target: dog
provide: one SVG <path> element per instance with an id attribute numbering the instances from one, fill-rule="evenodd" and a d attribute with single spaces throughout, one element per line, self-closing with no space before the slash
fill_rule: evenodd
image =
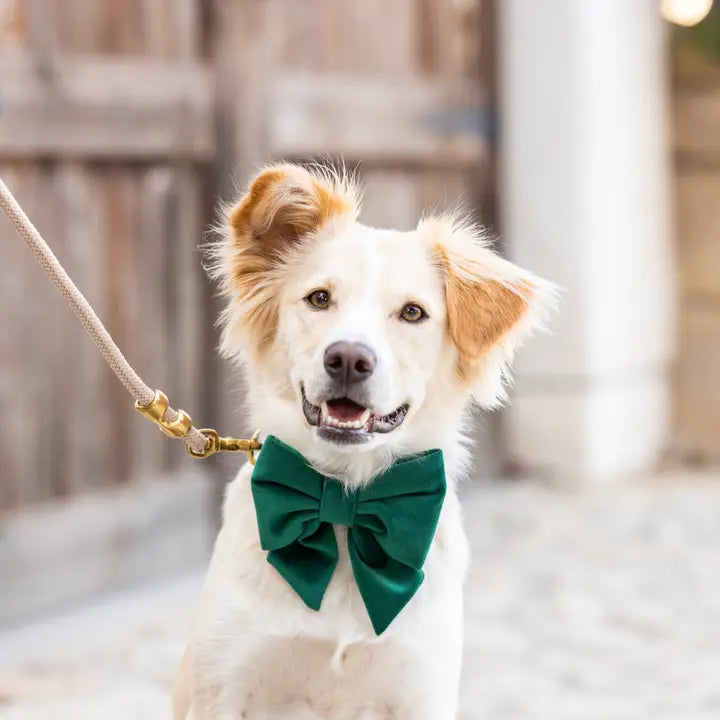
<path id="1" fill-rule="evenodd" d="M 226 491 L 223 516 L 190 641 L 177 676 L 173 694 L 174 720 L 451 720 L 457 717 L 463 638 L 463 584 L 468 564 L 468 547 L 456 488 L 469 469 L 468 431 L 472 403 L 491 409 L 504 402 L 510 362 L 519 343 L 544 321 L 556 298 L 554 286 L 493 253 L 485 230 L 457 213 L 423 217 L 413 232 L 376 229 L 359 223 L 360 195 L 352 176 L 342 170 L 281 164 L 260 171 L 240 201 L 223 209 L 222 239 L 213 245 L 211 269 L 228 301 L 223 316 L 222 353 L 241 362 L 246 374 L 251 420 L 266 440 L 256 466 L 246 463 Z M 333 557 L 322 587 L 305 578 L 316 571 L 300 560 L 298 566 L 262 535 L 273 522 L 264 521 L 257 506 L 263 492 L 278 492 L 272 470 L 260 466 L 274 452 L 293 465 L 290 482 L 307 467 L 322 491 L 321 506 L 331 490 L 339 511 L 314 510 L 314 528 L 325 527 L 323 541 Z M 381 509 L 385 519 L 371 530 L 349 527 L 341 509 L 381 491 L 389 474 L 397 481 L 401 505 Z M 390 528 L 399 534 L 395 544 L 417 541 L 416 566 L 409 568 L 395 558 L 365 564 L 360 540 L 376 549 L 389 539 Z M 435 499 L 416 512 L 413 497 L 420 474 L 401 468 L 427 468 Z M 285 533 L 292 520 L 276 521 L 269 531 Z M 406 520 L 419 514 L 421 521 L 404 531 Z M 383 567 L 400 572 L 386 583 Z M 304 582 L 315 600 L 300 597 Z"/>

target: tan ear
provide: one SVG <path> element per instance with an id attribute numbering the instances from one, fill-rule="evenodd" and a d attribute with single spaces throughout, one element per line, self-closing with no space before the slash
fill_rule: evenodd
<path id="1" fill-rule="evenodd" d="M 339 177 L 328 172 L 311 173 L 303 167 L 287 164 L 267 168 L 253 179 L 247 193 L 229 214 L 229 223 L 237 241 L 250 240 L 257 242 L 268 252 L 272 252 L 317 230 L 334 217 L 356 213 L 356 199 Z"/>
<path id="2" fill-rule="evenodd" d="M 541 324 L 555 300 L 556 290 L 554 286 L 500 257 L 490 249 L 490 243 L 482 228 L 449 216 L 425 219 L 419 226 L 419 231 L 427 235 L 434 255 L 445 279 L 448 331 L 458 351 L 458 373 L 461 379 L 475 385 L 481 381 L 486 384 L 480 393 L 483 404 L 492 405 L 497 398 L 502 396 L 502 384 L 514 351 L 528 333 Z"/>
<path id="3" fill-rule="evenodd" d="M 265 169 L 252 180 L 246 194 L 227 211 L 222 241 L 211 250 L 211 273 L 221 281 L 223 291 L 230 299 L 224 315 L 225 327 L 221 347 L 225 355 L 236 355 L 249 338 L 255 349 L 262 349 L 270 343 L 277 331 L 279 289 L 283 281 L 283 270 L 294 250 L 301 249 L 304 241 L 334 219 L 355 219 L 358 212 L 356 192 L 352 180 L 342 173 L 324 168 L 309 170 L 292 164 L 282 164 Z"/>
<path id="4" fill-rule="evenodd" d="M 471 280 L 458 273 L 455 264 L 446 259 L 445 266 L 447 274 L 446 293 L 449 331 L 466 365 L 471 364 L 483 357 L 491 348 L 503 339 L 522 318 L 527 311 L 532 297 L 532 287 L 529 285 L 521 291 L 517 288 L 511 289 L 497 280 L 482 278 Z"/>

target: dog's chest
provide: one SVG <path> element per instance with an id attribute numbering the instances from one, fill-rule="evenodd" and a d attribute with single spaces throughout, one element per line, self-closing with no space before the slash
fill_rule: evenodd
<path id="1" fill-rule="evenodd" d="M 334 525 L 338 554 L 338 562 L 323 598 L 320 612 L 310 609 L 272 565 L 267 562 L 267 554 L 261 547 L 249 480 L 249 470 L 244 469 L 229 487 L 225 505 L 223 526 L 218 537 L 207 581 L 208 585 L 217 585 L 219 592 L 203 593 L 215 603 L 227 604 L 226 612 L 246 630 L 252 627 L 265 634 L 270 627 L 274 635 L 293 636 L 300 633 L 339 642 L 373 639 L 375 636 L 354 579 L 347 546 L 347 527 L 340 525 Z"/>
<path id="2" fill-rule="evenodd" d="M 321 610 L 317 611 L 308 608 L 299 596 L 267 561 L 267 556 L 260 543 L 249 479 L 252 468 L 246 467 L 229 487 L 224 510 L 224 520 L 208 575 L 208 585 L 217 585 L 217 592 L 203 593 L 215 603 L 227 606 L 222 614 L 244 629 L 254 628 L 263 633 L 272 628 L 273 634 L 291 636 L 302 634 L 342 644 L 350 642 L 377 641 L 354 578 L 348 551 L 347 528 L 341 525 L 334 525 L 338 551 L 338 563 L 322 600 Z M 427 606 L 441 601 L 444 591 L 461 584 L 464 571 L 465 544 L 453 540 L 458 531 L 462 533 L 455 495 L 451 493 L 446 501 L 437 536 L 425 565 L 425 579 L 416 595 L 383 635 L 389 637 L 417 620 Z"/>
<path id="3" fill-rule="evenodd" d="M 266 718 L 262 709 L 273 708 L 274 717 L 330 719 L 364 717 L 392 718 L 399 703 L 417 695 L 417 680 L 431 663 L 452 668 L 458 654 L 462 610 L 461 591 L 468 553 L 455 492 L 449 493 L 431 550 L 424 567 L 425 579 L 416 594 L 383 634 L 376 637 L 355 581 L 347 547 L 347 527 L 334 525 L 339 560 L 318 612 L 309 608 L 268 561 L 260 542 L 247 467 L 229 487 L 224 510 L 224 518 L 207 577 L 193 643 L 196 671 L 201 678 L 241 678 L 243 683 L 227 696 L 229 708 L 249 701 L 247 718 Z"/>

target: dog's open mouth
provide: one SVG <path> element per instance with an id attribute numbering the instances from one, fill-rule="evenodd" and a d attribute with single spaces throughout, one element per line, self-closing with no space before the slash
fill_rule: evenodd
<path id="1" fill-rule="evenodd" d="M 302 407 L 307 423 L 318 428 L 318 433 L 325 439 L 340 443 L 359 443 L 368 440 L 373 433 L 388 433 L 395 429 L 403 422 L 409 408 L 408 404 L 403 404 L 387 415 L 378 415 L 366 407 L 346 397 L 330 399 L 318 406 L 311 403 L 306 396 L 304 389 L 301 385 Z"/>

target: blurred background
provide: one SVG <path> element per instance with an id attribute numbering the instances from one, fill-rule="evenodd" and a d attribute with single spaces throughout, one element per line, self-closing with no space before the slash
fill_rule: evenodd
<path id="1" fill-rule="evenodd" d="M 292 0 L 0 0 L 0 173 L 140 374 L 203 425 L 234 435 L 246 432 L 241 378 L 215 356 L 218 301 L 202 270 L 199 250 L 219 198 L 229 198 L 261 164 L 273 159 L 344 158 L 367 183 L 363 221 L 409 230 L 424 209 L 464 202 L 499 236 L 502 253 L 566 289 L 551 335 L 535 338 L 521 354 L 511 407 L 478 420 L 476 475 L 463 491 L 475 560 L 469 584 L 463 720 L 519 718 L 713 718 L 720 718 L 720 381 L 720 3 L 715 0 Z M 142 419 L 26 248 L 1 216 L 0 309 L 0 718 L 152 718 L 168 716 L 168 683 L 182 650 L 217 522 L 221 489 L 242 460 L 231 457 L 195 463 Z"/>

